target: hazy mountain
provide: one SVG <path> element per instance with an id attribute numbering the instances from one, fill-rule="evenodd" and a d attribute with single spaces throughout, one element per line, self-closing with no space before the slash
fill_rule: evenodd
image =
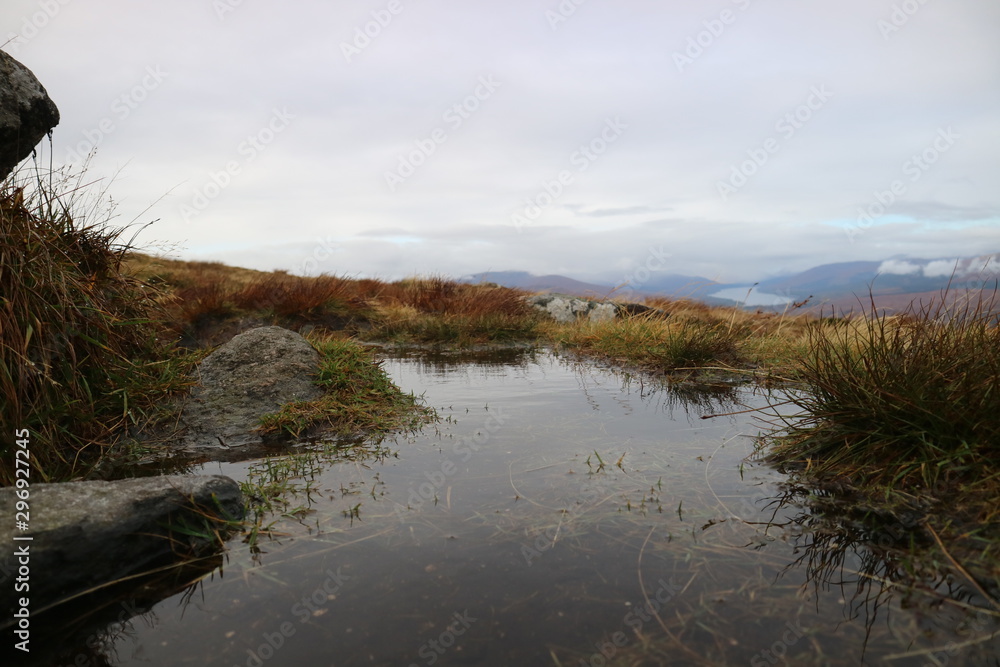
<path id="1" fill-rule="evenodd" d="M 496 271 L 481 273 L 463 277 L 460 281 L 473 283 L 486 282 L 538 292 L 554 292 L 584 296 L 638 298 L 655 295 L 664 295 L 693 298 L 702 298 L 715 289 L 716 283 L 705 278 L 673 274 L 660 276 L 655 274 L 641 286 L 615 285 L 608 283 L 591 283 L 553 274 L 547 275 L 537 275 L 523 271 Z"/>
<path id="2" fill-rule="evenodd" d="M 461 282 L 478 283 L 494 283 L 507 287 L 518 288 L 536 292 L 555 292 L 585 296 L 606 296 L 613 290 L 613 286 L 585 282 L 559 275 L 537 275 L 523 271 L 496 271 L 476 274 L 459 278 Z"/>
<path id="3" fill-rule="evenodd" d="M 1000 253 L 992 255 L 961 258 L 917 259 L 896 257 L 881 261 L 859 261 L 825 264 L 794 274 L 760 280 L 753 292 L 757 295 L 783 297 L 775 300 L 790 303 L 800 302 L 810 297 L 807 308 L 842 311 L 870 308 L 870 294 L 874 297 L 878 308 L 901 309 L 914 300 L 925 301 L 939 296 L 949 285 L 952 293 L 995 289 L 1000 275 Z M 522 271 L 498 271 L 472 275 L 461 279 L 466 282 L 487 282 L 539 292 L 546 291 L 601 297 L 607 296 L 637 299 L 657 295 L 692 298 L 715 304 L 747 303 L 750 308 L 769 301 L 745 300 L 749 284 L 722 285 L 702 277 L 678 275 L 653 275 L 641 285 L 625 286 L 587 282 L 559 275 L 536 275 Z M 780 310 L 786 305 L 769 306 Z M 716 297 L 720 292 L 729 298 Z"/>
<path id="4" fill-rule="evenodd" d="M 763 280 L 757 285 L 759 291 L 786 297 L 793 302 L 801 301 L 811 296 L 810 307 L 815 308 L 821 305 L 840 311 L 870 307 L 873 296 L 877 307 L 894 310 L 903 308 L 912 301 L 926 301 L 939 296 L 946 288 L 956 294 L 971 290 L 992 290 L 1000 276 L 1000 254 L 975 257 L 926 259 L 894 258 L 879 262 L 850 262 L 822 265 L 797 274 Z"/>

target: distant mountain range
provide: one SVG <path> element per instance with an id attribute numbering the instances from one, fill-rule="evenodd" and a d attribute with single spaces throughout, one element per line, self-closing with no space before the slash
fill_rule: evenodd
<path id="1" fill-rule="evenodd" d="M 463 277 L 461 281 L 475 283 L 486 282 L 538 292 L 555 292 L 590 297 L 630 298 L 657 295 L 667 295 L 692 298 L 704 298 L 719 288 L 719 283 L 705 278 L 673 274 L 665 275 L 654 275 L 642 285 L 642 289 L 638 290 L 628 285 L 616 285 L 585 282 L 559 275 L 537 275 L 522 271 L 501 271 L 481 273 Z"/>
<path id="2" fill-rule="evenodd" d="M 639 288 L 586 282 L 559 275 L 536 275 L 521 271 L 488 272 L 464 277 L 465 282 L 487 282 L 539 292 L 557 292 L 592 297 L 626 298 L 640 300 L 647 296 L 686 297 L 717 305 L 743 305 L 749 308 L 780 310 L 809 299 L 803 309 L 838 313 L 870 309 L 872 300 L 880 310 L 895 311 L 903 309 L 912 302 L 939 297 L 947 287 L 953 296 L 983 290 L 990 292 L 996 289 L 1000 273 L 1000 253 L 978 257 L 923 259 L 893 258 L 882 261 L 861 261 L 824 264 L 799 273 L 762 280 L 755 284 L 720 284 L 703 277 L 679 275 L 654 275 Z"/>

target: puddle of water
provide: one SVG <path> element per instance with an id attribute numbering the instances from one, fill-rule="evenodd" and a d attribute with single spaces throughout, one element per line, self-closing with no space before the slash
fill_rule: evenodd
<path id="1" fill-rule="evenodd" d="M 381 455 L 317 464 L 306 492 L 291 500 L 292 517 L 273 517 L 276 537 L 261 540 L 259 553 L 232 541 L 227 564 L 194 588 L 163 601 L 107 636 L 109 665 L 492 665 L 735 664 L 856 665 L 891 658 L 894 665 L 985 664 L 997 651 L 995 619 L 958 603 L 942 602 L 936 591 L 958 583 L 928 575 L 920 591 L 896 590 L 902 564 L 871 546 L 871 536 L 821 535 L 810 529 L 813 517 L 802 501 L 782 492 L 782 475 L 746 461 L 761 426 L 745 413 L 702 420 L 702 415 L 762 406 L 768 398 L 746 388 L 682 394 L 656 384 L 541 353 L 513 353 L 501 359 L 426 355 L 390 358 L 385 366 L 402 389 L 423 395 L 444 420 L 417 435 L 385 443 Z M 201 471 L 244 479 L 256 462 L 206 464 Z"/>

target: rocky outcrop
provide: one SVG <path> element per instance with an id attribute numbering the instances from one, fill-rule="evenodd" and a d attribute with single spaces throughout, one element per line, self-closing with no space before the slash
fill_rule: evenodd
<path id="1" fill-rule="evenodd" d="M 55 104 L 49 97 L 45 89 L 30 70 L 5 52 L 0 51 L 0 180 L 6 178 L 18 163 L 31 154 L 34 148 L 59 121 L 59 113 Z"/>
<path id="2" fill-rule="evenodd" d="M 0 524 L 0 577 L 6 582 L 0 589 L 4 619 L 12 619 L 20 598 L 11 582 L 24 571 L 29 580 L 30 606 L 32 613 L 80 594 L 166 564 L 218 552 L 222 546 L 218 536 L 228 522 L 243 518 L 242 494 L 236 482 L 224 476 L 166 476 L 109 482 L 91 481 L 31 485 L 29 490 L 30 520 L 26 531 L 15 530 L 16 488 L 0 488 L 0 515 L 11 519 Z"/>
<path id="3" fill-rule="evenodd" d="M 313 381 L 320 359 L 315 349 L 300 334 L 275 326 L 255 328 L 235 336 L 204 359 L 197 369 L 197 384 L 183 408 L 180 421 L 182 428 L 180 448 L 190 451 L 211 450 L 217 453 L 228 448 L 263 444 L 263 439 L 255 429 L 263 415 L 276 412 L 282 405 L 295 401 L 315 400 L 324 393 Z"/>
<path id="4" fill-rule="evenodd" d="M 547 314 L 558 322 L 571 322 L 581 319 L 588 319 L 592 321 L 607 321 L 615 318 L 616 312 L 614 304 L 585 299 L 563 294 L 540 294 L 528 297 L 528 302 L 537 309 Z"/>
<path id="5" fill-rule="evenodd" d="M 670 313 L 641 304 L 605 302 L 587 299 L 564 294 L 550 294 L 535 295 L 528 297 L 528 302 L 537 309 L 547 314 L 558 322 L 566 323 L 584 319 L 594 322 L 605 321 L 640 315 L 650 317 L 668 317 Z"/>

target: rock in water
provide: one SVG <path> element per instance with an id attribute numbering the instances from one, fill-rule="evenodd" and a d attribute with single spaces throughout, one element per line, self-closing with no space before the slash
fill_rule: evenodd
<path id="1" fill-rule="evenodd" d="M 20 162 L 31 154 L 34 148 L 59 121 L 59 111 L 41 84 L 30 70 L 6 53 L 0 50 L 0 180 L 6 178 Z"/>
<path id="2" fill-rule="evenodd" d="M 0 594 L 5 619 L 10 619 L 21 596 L 29 599 L 32 613 L 87 591 L 164 564 L 217 551 L 222 546 L 214 533 L 228 521 L 243 518 L 242 494 L 237 483 L 225 476 L 177 476 L 107 481 L 91 481 L 31 485 L 28 531 L 15 530 L 16 488 L 0 488 L 0 515 L 10 519 L 0 524 L 0 565 L 7 583 Z M 25 557 L 30 589 L 22 595 L 16 592 L 12 582 L 22 564 Z M 30 542 L 12 539 L 31 536 Z"/>
<path id="3" fill-rule="evenodd" d="M 198 370 L 199 385 L 194 388 L 181 416 L 181 424 L 187 428 L 181 439 L 185 448 L 199 450 L 261 444 L 262 438 L 254 429 L 258 426 L 260 417 L 277 411 L 282 405 L 295 401 L 315 400 L 324 393 L 313 381 L 320 362 L 319 354 L 301 335 L 280 327 L 270 326 L 252 329 L 236 336 L 213 352 L 200 363 Z"/>

